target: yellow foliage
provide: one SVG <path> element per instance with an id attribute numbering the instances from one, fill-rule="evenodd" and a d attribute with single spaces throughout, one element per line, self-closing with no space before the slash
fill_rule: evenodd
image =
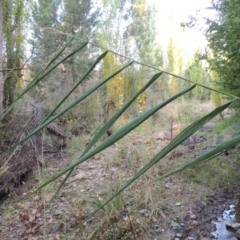
<path id="1" fill-rule="evenodd" d="M 169 87 L 172 94 L 176 94 L 178 91 L 178 81 L 176 79 L 175 80 L 173 76 L 170 76 L 169 81 Z"/>
<path id="2" fill-rule="evenodd" d="M 217 92 L 213 91 L 212 92 L 211 97 L 213 101 L 215 106 L 217 107 L 221 105 L 222 104 L 223 96 L 223 95 Z M 214 83 L 218 78 L 218 74 L 216 72 L 212 71 L 211 70 L 210 75 L 212 79 L 213 86 L 212 87 L 217 90 L 218 88 L 217 84 L 215 83 Z"/>
<path id="3" fill-rule="evenodd" d="M 114 111 L 117 108 L 121 107 L 124 101 L 123 97 L 124 95 L 124 73 L 121 72 L 112 79 L 106 83 L 107 95 L 107 105 L 110 112 Z M 104 68 L 103 73 L 104 77 L 106 77 L 118 70 L 121 67 L 116 56 L 112 54 L 108 54 L 104 59 Z"/>
<path id="4" fill-rule="evenodd" d="M 1 176 L 7 171 L 9 167 L 7 166 L 2 169 L 0 169 L 0 176 Z"/>
<path id="5" fill-rule="evenodd" d="M 133 11 L 138 15 L 138 16 L 143 17 L 146 15 L 147 9 L 146 4 L 144 3 L 136 5 L 135 6 Z"/>
<path id="6" fill-rule="evenodd" d="M 22 79 L 19 79 L 18 83 L 17 81 L 17 89 L 21 90 L 21 92 L 24 88 L 24 83 Z"/>

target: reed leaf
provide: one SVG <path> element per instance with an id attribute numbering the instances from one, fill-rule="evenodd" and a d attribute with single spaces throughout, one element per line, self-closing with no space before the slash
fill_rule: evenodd
<path id="1" fill-rule="evenodd" d="M 79 103 L 86 98 L 95 91 L 101 86 L 118 74 L 126 68 L 130 66 L 133 62 L 130 62 L 120 69 L 112 74 L 108 77 L 87 91 L 83 95 L 78 98 L 65 108 L 57 114 L 49 119 L 45 121 L 39 126 L 34 129 L 34 130 L 21 140 L 19 141 L 11 147 L 6 151 L 0 154 L 0 156 L 3 156 L 10 152 L 18 146 L 26 141 L 35 134 L 41 130 L 49 124 L 65 113 L 73 107 Z"/>
<path id="2" fill-rule="evenodd" d="M 194 85 L 185 89 L 168 99 L 145 112 L 135 118 L 127 124 L 119 129 L 109 137 L 91 151 L 87 153 L 83 156 L 78 159 L 73 163 L 61 171 L 49 180 L 47 181 L 36 189 L 35 192 L 41 189 L 50 183 L 54 181 L 67 172 L 81 163 L 87 160 L 96 154 L 100 152 L 113 144 L 126 135 L 146 120 L 156 112 L 165 106 L 179 97 L 185 94 L 193 89 L 196 85 Z"/>
<path id="3" fill-rule="evenodd" d="M 76 49 L 60 61 L 54 65 L 55 66 L 50 67 L 53 62 L 58 58 L 70 43 L 71 43 L 72 39 L 56 54 L 56 55 L 48 64 L 44 69 L 37 74 L 34 78 L 27 86 L 22 92 L 14 101 L 14 102 L 3 111 L 4 115 L 6 115 L 19 100 L 33 87 L 37 84 L 43 79 L 50 73 L 58 66 L 63 62 L 81 50 L 87 45 L 87 42 L 86 42 L 78 48 Z"/>
<path id="4" fill-rule="evenodd" d="M 92 71 L 101 60 L 107 55 L 108 51 L 105 51 L 104 53 L 99 56 L 90 68 L 84 75 L 75 85 L 67 94 L 56 106 L 47 116 L 43 121 L 44 122 L 58 109 L 61 105 L 72 93 L 87 77 Z"/>
<path id="5" fill-rule="evenodd" d="M 115 193 L 101 206 L 86 218 L 84 222 L 88 219 L 95 215 L 98 211 L 102 209 L 111 201 L 118 195 L 122 192 L 135 181 L 140 177 L 148 170 L 170 152 L 190 136 L 198 130 L 207 122 L 215 117 L 231 105 L 235 100 L 232 100 L 228 102 L 215 109 L 210 113 L 195 122 L 189 126 L 184 130 L 177 136 L 161 151 L 151 160 L 137 173 L 125 184 Z M 187 163 L 178 169 L 164 175 L 157 180 L 163 179 L 177 173 L 187 169 L 194 166 L 199 163 L 216 155 L 220 152 L 233 146 L 240 142 L 240 135 L 230 140 L 219 145 L 210 151 Z M 84 223 L 82 222 L 72 230 L 66 237 L 70 235 L 80 227 Z"/>
<path id="6" fill-rule="evenodd" d="M 162 75 L 162 72 L 155 74 L 136 94 L 127 102 L 116 112 L 108 122 L 104 124 L 104 125 L 96 134 L 88 145 L 84 151 L 82 155 L 84 155 L 100 138 L 106 134 L 106 133 L 111 127 L 125 111 L 138 97 L 141 94 L 154 82 Z"/>
<path id="7" fill-rule="evenodd" d="M 162 108 L 185 94 L 195 88 L 196 84 L 193 85 L 185 89 L 166 100 L 160 103 L 133 119 L 128 123 L 116 131 L 97 146 L 94 149 L 93 147 L 106 133 L 135 100 L 164 73 L 185 81 L 193 82 L 173 74 L 162 71 L 154 75 L 128 102 L 127 102 L 108 120 L 94 136 L 81 155 L 76 161 L 60 171 L 54 176 L 34 190 L 33 194 L 65 174 L 67 174 L 55 193 L 54 197 L 56 196 L 76 166 L 86 161 L 98 153 L 102 151 L 118 141 L 144 122 L 155 113 Z M 165 147 L 158 153 L 128 181 L 103 204 L 86 218 L 85 221 L 102 209 L 111 201 L 133 183 L 147 171 L 162 159 L 169 153 L 208 122 L 230 106 L 236 99 L 233 99 L 215 109 L 200 119 L 191 124 L 179 134 Z M 87 77 L 101 60 L 107 55 L 108 50 L 99 56 L 85 74 L 52 110 L 46 117 L 41 124 L 25 137 L 0 155 L 3 156 L 15 149 L 18 145 L 22 144 L 49 124 L 61 116 L 82 101 L 115 76 L 132 64 L 137 63 L 144 66 L 144 64 L 132 61 L 100 82 L 98 83 L 72 102 L 57 114 L 53 115 L 56 111 L 72 93 Z M 56 53 L 43 70 L 38 73 L 19 96 L 15 99 L 13 103 L 0 114 L 7 114 L 12 108 L 27 92 L 35 86 L 62 63 L 75 54 L 82 50 L 88 43 L 84 42 L 81 46 L 77 48 L 65 57 L 56 63 L 55 62 L 62 54 L 73 40 L 72 37 L 63 47 L 63 48 Z M 237 136 L 221 144 L 184 164 L 176 170 L 171 171 L 156 179 L 158 181 L 192 167 L 198 164 L 209 160 L 217 156 L 223 151 L 235 145 L 240 142 L 240 136 Z M 72 230 L 65 238 L 70 235 L 81 226 L 83 222 L 82 222 Z M 221 92 L 198 83 L 197 85 L 213 91 Z M 1 176 L 7 169 L 4 168 L 0 173 Z M 224 94 L 231 97 L 233 96 L 225 93 Z M 145 64 L 146 66 L 154 68 Z"/>
<path id="8" fill-rule="evenodd" d="M 164 175 L 157 179 L 157 180 L 161 180 L 175 174 L 183 171 L 190 168 L 194 167 L 194 166 L 204 162 L 210 160 L 214 158 L 220 154 L 224 151 L 230 148 L 235 146 L 236 144 L 240 143 L 240 137 L 239 135 L 218 145 L 212 149 L 206 152 L 194 159 L 186 163 L 182 166 L 179 168 Z"/>
<path id="9" fill-rule="evenodd" d="M 110 128 L 118 119 L 132 103 L 136 100 L 138 96 L 142 93 L 154 82 L 162 75 L 162 72 L 155 74 L 148 82 L 148 83 L 143 86 L 135 95 L 118 110 L 107 123 L 104 124 L 102 128 L 98 131 L 90 142 L 85 149 L 81 156 L 81 157 L 85 155 L 85 153 L 89 151 L 92 147 L 100 138 L 106 134 L 106 133 Z M 74 168 L 72 168 L 66 176 L 58 188 L 52 200 L 56 197 L 58 193 L 65 183 L 68 178 L 72 172 Z"/>

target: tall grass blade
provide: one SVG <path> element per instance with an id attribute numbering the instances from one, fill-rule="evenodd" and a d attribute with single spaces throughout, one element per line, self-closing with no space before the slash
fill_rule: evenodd
<path id="1" fill-rule="evenodd" d="M 48 68 L 44 71 L 47 71 L 43 73 L 36 81 L 35 83 L 34 81 L 34 85 L 35 85 L 44 78 L 50 73 L 58 66 L 69 58 L 77 53 L 83 49 L 87 44 L 87 42 L 85 42 L 85 43 L 73 51 L 60 61 L 54 65 L 53 66 L 49 66 L 49 70 Z"/>
<path id="2" fill-rule="evenodd" d="M 226 150 L 234 146 L 239 143 L 240 143 L 240 136 L 237 136 L 233 138 L 218 145 L 214 148 L 201 155 L 194 159 L 186 163 L 181 167 L 164 175 L 157 179 L 157 180 L 161 180 L 175 174 L 187 169 L 194 167 L 196 165 L 209 160 L 217 156 L 225 150 Z"/>
<path id="3" fill-rule="evenodd" d="M 232 100 L 228 102 L 213 110 L 213 111 L 202 118 L 198 120 L 189 126 L 178 135 L 164 148 L 147 164 L 131 179 L 119 190 L 118 194 L 122 191 L 133 182 L 137 179 L 144 173 L 148 170 L 170 152 L 194 133 L 198 130 L 204 125 L 212 119 L 218 115 L 232 104 L 234 100 Z"/>
<path id="4" fill-rule="evenodd" d="M 25 142 L 26 141 L 35 134 L 41 130 L 53 121 L 55 120 L 83 100 L 95 91 L 101 86 L 103 85 L 112 78 L 118 74 L 126 68 L 130 66 L 133 62 L 130 62 L 120 69 L 112 74 L 101 82 L 97 84 L 93 87 L 80 97 L 74 101 L 68 106 L 57 114 L 46 121 L 36 128 L 28 135 L 18 142 L 11 147 L 6 151 L 0 154 L 0 156 L 4 156 L 5 155 L 14 149 L 19 145 Z"/>
<path id="5" fill-rule="evenodd" d="M 118 195 L 141 176 L 155 164 L 158 162 L 172 150 L 199 129 L 207 122 L 219 114 L 233 103 L 236 100 L 232 100 L 228 102 L 215 109 L 210 113 L 205 116 L 189 126 L 184 130 L 175 138 L 161 151 L 147 164 L 134 176 L 123 186 L 114 194 L 101 206 L 95 211 L 88 216 L 84 221 L 90 218 L 103 208 Z M 236 143 L 240 142 L 240 135 L 230 140 L 219 145 L 210 151 L 191 161 L 186 164 L 182 167 L 165 175 L 160 178 L 158 178 L 159 180 L 165 178 L 178 172 L 182 171 L 195 165 L 200 162 L 205 160 L 232 146 L 236 145 Z M 83 222 L 82 222 L 72 230 L 66 237 L 70 235 L 75 231 L 81 226 Z"/>
<path id="6" fill-rule="evenodd" d="M 90 142 L 85 149 L 81 156 L 82 157 L 85 153 L 89 151 L 100 138 L 106 134 L 106 133 L 110 128 L 118 119 L 131 104 L 136 100 L 138 96 L 142 93 L 155 81 L 162 75 L 162 72 L 154 75 L 148 82 L 148 83 L 143 86 L 133 97 L 118 110 L 108 122 L 104 124 L 102 128 L 98 131 Z M 52 200 L 56 197 L 58 193 L 65 183 L 68 178 L 72 172 L 74 168 L 72 168 L 62 182 L 58 188 Z"/>
<path id="7" fill-rule="evenodd" d="M 176 99 L 181 96 L 192 90 L 196 85 L 194 85 L 185 89 L 168 99 L 145 112 L 135 118 L 127 124 L 119 129 L 114 133 L 106 139 L 99 145 L 91 151 L 87 153 L 83 156 L 78 159 L 67 167 L 61 171 L 49 180 L 47 181 L 35 190 L 36 191 L 37 191 L 44 187 L 55 180 L 76 166 L 83 162 L 87 160 L 99 152 L 100 152 L 113 144 L 130 132 L 151 116 L 160 109 Z"/>
<path id="8" fill-rule="evenodd" d="M 44 122 L 58 109 L 61 105 L 71 94 L 87 77 L 92 71 L 101 60 L 107 55 L 108 51 L 105 51 L 104 53 L 99 56 L 90 68 L 85 74 L 75 85 L 68 93 L 56 106 L 47 116 L 43 121 Z"/>
<path id="9" fill-rule="evenodd" d="M 22 92 L 14 101 L 14 102 L 3 111 L 4 115 L 6 115 L 18 101 L 33 87 L 43 79 L 50 73 L 58 66 L 63 62 L 78 52 L 82 49 L 87 45 L 87 42 L 86 42 L 78 48 L 72 52 L 59 62 L 57 63 L 49 69 L 48 69 L 51 65 L 60 55 L 66 48 L 71 42 L 73 40 L 71 39 L 66 45 L 48 64 L 44 69 L 37 74 L 34 78 L 27 86 Z"/>
<path id="10" fill-rule="evenodd" d="M 125 111 L 137 98 L 140 94 L 141 94 L 154 82 L 162 75 L 162 72 L 155 74 L 148 82 L 148 83 L 143 86 L 135 95 L 118 110 L 107 123 L 105 123 L 103 127 L 99 130 L 88 145 L 84 151 L 82 155 L 84 155 L 100 138 L 106 134 L 106 133 L 111 127 Z"/>

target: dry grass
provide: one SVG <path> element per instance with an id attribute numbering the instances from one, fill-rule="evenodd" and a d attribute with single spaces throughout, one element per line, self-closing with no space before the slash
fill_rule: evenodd
<path id="1" fill-rule="evenodd" d="M 122 239 L 153 239 L 159 237 L 163 239 L 169 239 L 172 235 L 172 228 L 174 224 L 178 224 L 195 203 L 204 201 L 205 197 L 213 189 L 235 181 L 239 175 L 235 170 L 238 159 L 238 155 L 233 152 L 201 165 L 161 181 L 157 181 L 157 178 L 165 173 L 178 167 L 200 153 L 204 147 L 213 142 L 214 136 L 219 132 L 219 125 L 217 131 L 200 133 L 196 133 L 196 137 L 203 134 L 207 138 L 206 142 L 195 144 L 195 149 L 190 149 L 186 146 L 182 145 L 175 149 L 175 155 L 171 153 L 154 166 L 127 189 L 93 217 L 87 220 L 73 235 L 71 239 Z M 20 207 L 13 205 L 18 217 L 14 227 L 13 236 L 17 237 L 21 236 L 52 239 L 63 236 L 102 204 L 141 168 L 161 149 L 169 143 L 169 141 L 156 139 L 154 133 L 159 131 L 168 130 L 171 125 L 171 121 L 182 124 L 182 119 L 186 119 L 196 110 L 195 118 L 212 108 L 211 104 L 201 104 L 201 108 L 193 110 L 197 103 L 192 106 L 186 101 L 178 111 L 163 109 L 160 119 L 150 119 L 131 133 L 109 148 L 98 154 L 91 159 L 76 167 L 70 178 L 54 202 L 49 201 L 63 178 L 57 181 L 38 196 L 23 200 Z M 61 168 L 75 160 L 80 155 L 91 136 L 86 133 L 77 136 L 73 135 L 68 144 L 64 158 L 60 160 L 48 160 L 46 166 L 43 166 L 42 174 L 35 177 L 31 186 L 35 187 L 41 182 L 53 175 Z M 12 222 L 7 214 L 3 221 Z M 7 226 L 2 232 L 9 231 Z M 119 125 L 124 120 L 120 118 Z M 226 130 L 223 137 L 226 138 Z M 117 129 L 118 125 L 112 128 Z M 61 223 L 58 227 L 56 223 Z M 22 225 L 24 226 L 20 231 Z"/>

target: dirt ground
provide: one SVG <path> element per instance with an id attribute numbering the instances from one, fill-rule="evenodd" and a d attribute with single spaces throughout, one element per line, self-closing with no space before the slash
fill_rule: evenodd
<path id="1" fill-rule="evenodd" d="M 216 225 L 212 222 L 216 222 L 220 218 L 222 218 L 223 210 L 228 210 L 230 205 L 235 204 L 239 200 L 240 194 L 240 187 L 239 183 L 235 183 L 237 184 L 220 189 L 215 190 L 212 194 L 208 196 L 205 202 L 200 202 L 195 204 L 192 210 L 192 213 L 187 215 L 183 220 L 184 226 L 180 231 L 183 239 L 190 236 L 193 239 L 215 239 L 212 233 L 216 231 Z"/>
<path id="2" fill-rule="evenodd" d="M 134 186 L 134 191 L 130 189 L 120 198 L 82 224 L 80 228 L 71 235 L 68 239 L 143 239 L 172 240 L 186 239 L 191 240 L 201 240 L 214 239 L 212 233 L 216 226 L 211 222 L 216 220 L 229 205 L 239 198 L 240 192 L 240 187 L 238 183 L 210 191 L 200 186 L 193 188 L 179 182 L 178 178 L 171 177 L 160 183 L 150 181 L 151 174 L 140 178 Z M 115 145 L 102 153 L 97 155 L 91 160 L 83 163 L 76 168 L 62 190 L 54 201 L 50 201 L 63 177 L 37 194 L 27 196 L 30 192 L 40 184 L 69 164 L 69 158 L 45 160 L 41 171 L 36 170 L 34 175 L 30 175 L 20 187 L 21 193 L 17 195 L 10 195 L 1 201 L 1 225 L 0 232 L 1 240 L 61 239 L 81 222 L 117 189 L 116 183 L 121 179 L 132 176 L 133 171 L 126 162 L 120 164 L 116 162 L 108 163 L 109 158 L 118 150 L 119 146 Z M 158 174 L 159 169 L 155 168 L 152 173 Z M 146 187 L 148 180 L 151 187 Z M 152 191 L 156 191 L 154 197 Z M 145 199 L 141 201 L 141 196 Z"/>

